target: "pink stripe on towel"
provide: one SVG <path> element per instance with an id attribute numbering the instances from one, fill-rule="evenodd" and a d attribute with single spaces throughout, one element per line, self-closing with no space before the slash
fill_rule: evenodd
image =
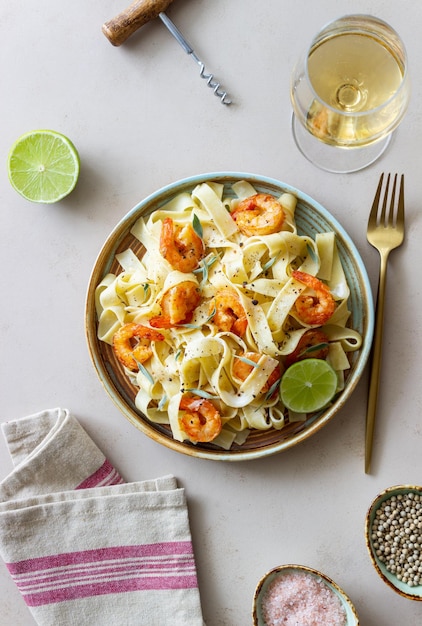
<path id="1" fill-rule="evenodd" d="M 185 589 L 198 587 L 192 545 L 190 541 L 160 543 L 147 545 L 104 548 L 35 558 L 7 564 L 9 571 L 29 606 L 38 606 L 76 599 L 108 594 L 148 590 Z"/>
<path id="2" fill-rule="evenodd" d="M 76 489 L 83 489 L 120 484 L 124 482 L 122 478 L 110 462 L 106 459 L 101 467 L 77 486 Z"/>

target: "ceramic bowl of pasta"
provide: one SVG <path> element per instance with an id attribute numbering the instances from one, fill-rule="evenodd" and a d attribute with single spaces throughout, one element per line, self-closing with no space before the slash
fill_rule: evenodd
<path id="1" fill-rule="evenodd" d="M 354 605 L 346 593 L 332 580 L 324 574 L 312 568 L 302 565 L 290 564 L 273 568 L 260 579 L 255 591 L 252 612 L 254 626 L 274 626 L 281 623 L 292 624 L 320 624 L 326 626 L 359 626 L 359 620 Z"/>
<path id="2" fill-rule="evenodd" d="M 380 578 L 392 589 L 404 598 L 416 601 L 422 601 L 422 487 L 415 485 L 395 485 L 383 491 L 375 497 L 367 513 L 365 527 L 365 536 L 367 548 L 373 565 Z"/>
<path id="3" fill-rule="evenodd" d="M 175 182 L 144 199 L 119 222 L 101 249 L 90 278 L 86 306 L 86 328 L 89 351 L 98 376 L 117 407 L 133 425 L 159 443 L 191 456 L 219 460 L 247 460 L 277 453 L 303 441 L 330 421 L 351 395 L 363 371 L 372 341 L 374 315 L 370 284 L 362 260 L 350 237 L 328 211 L 307 195 L 281 181 L 245 173 L 209 173 Z M 289 372 L 290 393 L 304 373 L 290 374 L 308 359 L 319 370 L 323 361 L 333 388 L 321 406 L 311 405 L 306 390 L 290 405 L 280 391 Z"/>

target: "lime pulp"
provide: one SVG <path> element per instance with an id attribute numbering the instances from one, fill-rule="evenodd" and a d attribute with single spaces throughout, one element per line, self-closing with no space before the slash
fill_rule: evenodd
<path id="1" fill-rule="evenodd" d="M 10 182 L 16 191 L 26 199 L 35 202 L 47 204 L 57 202 L 69 194 L 75 187 L 78 179 L 80 167 L 80 161 L 78 153 L 72 142 L 62 134 L 51 130 L 36 130 L 24 134 L 14 143 L 9 152 L 8 159 L 8 173 Z"/>
<path id="2" fill-rule="evenodd" d="M 337 389 L 337 375 L 333 368 L 323 359 L 310 358 L 299 361 L 290 366 L 283 375 L 280 386 L 280 396 L 283 403 L 288 409 L 298 413 L 311 413 L 319 410 L 323 408 L 331 401 L 335 394 Z"/>

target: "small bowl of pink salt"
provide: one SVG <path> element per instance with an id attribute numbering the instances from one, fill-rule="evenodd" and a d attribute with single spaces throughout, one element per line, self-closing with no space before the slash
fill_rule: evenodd
<path id="1" fill-rule="evenodd" d="M 305 566 L 289 564 L 277 567 L 271 570 L 261 578 L 255 591 L 253 605 L 253 626 L 260 626 L 313 626 L 317 625 L 331 626 L 359 626 L 359 620 L 355 609 L 350 599 L 340 587 L 332 580 L 317 570 Z"/>

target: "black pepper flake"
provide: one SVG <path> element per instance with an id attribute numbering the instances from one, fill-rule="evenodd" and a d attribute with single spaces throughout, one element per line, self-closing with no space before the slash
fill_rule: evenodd
<path id="1" fill-rule="evenodd" d="M 254 305 L 258 305 L 258 300 L 254 299 L 253 301 L 252 299 L 252 304 Z"/>

